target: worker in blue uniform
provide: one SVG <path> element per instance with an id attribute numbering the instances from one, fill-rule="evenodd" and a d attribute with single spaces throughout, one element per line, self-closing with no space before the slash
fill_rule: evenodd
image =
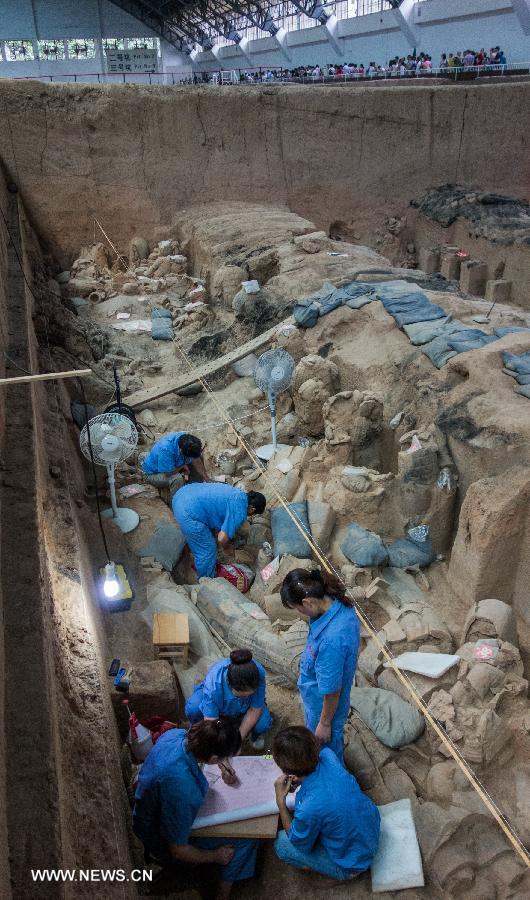
<path id="1" fill-rule="evenodd" d="M 172 503 L 173 512 L 193 555 L 198 578 L 205 576 L 215 578 L 217 555 L 216 541 L 212 532 L 217 531 L 217 540 L 220 545 L 226 547 L 232 539 L 247 517 L 264 512 L 266 501 L 261 493 L 252 491 L 247 493 L 229 485 L 214 482 L 208 484 L 196 483 L 185 486 L 175 493 Z"/>
<path id="2" fill-rule="evenodd" d="M 355 673 L 360 637 L 359 621 L 350 601 L 344 594 L 339 584 L 334 585 L 324 579 L 319 570 L 293 569 L 285 578 L 280 592 L 283 605 L 309 617 L 309 632 L 306 647 L 301 658 L 298 684 L 304 709 L 305 723 L 324 747 L 328 745 L 342 762 L 343 756 L 343 736 L 344 726 L 350 710 L 350 693 Z"/>
<path id="3" fill-rule="evenodd" d="M 354 776 L 349 773 L 329 748 L 323 747 L 309 730 L 301 726 L 291 726 L 278 733 L 273 743 L 273 758 L 283 773 L 275 782 L 276 799 L 283 828 L 275 841 L 275 850 L 280 859 L 298 868 L 309 868 L 341 882 L 349 880 L 369 869 L 378 848 L 380 829 L 380 815 L 376 805 L 361 790 Z M 288 794 L 297 789 L 293 815 L 289 810 L 286 802 Z"/>
<path id="4" fill-rule="evenodd" d="M 254 873 L 258 841 L 243 839 L 194 838 L 190 836 L 193 824 L 210 785 L 201 770 L 203 763 L 218 764 L 224 780 L 230 784 L 237 784 L 228 759 L 238 753 L 241 745 L 241 736 L 236 723 L 232 719 L 222 718 L 214 721 L 203 721 L 192 726 L 188 732 L 181 729 L 169 730 L 158 739 L 140 770 L 133 813 L 133 830 L 144 846 L 147 860 L 152 858 L 164 866 L 173 863 L 201 864 L 216 863 L 221 865 L 221 878 L 215 900 L 227 900 L 234 882 L 250 878 Z"/>
<path id="5" fill-rule="evenodd" d="M 196 686 L 192 695 L 186 703 L 185 710 L 188 721 L 193 722 L 209 719 L 215 720 L 221 716 L 227 716 L 237 719 L 242 740 L 248 739 L 255 750 L 262 750 L 265 744 L 263 735 L 272 726 L 272 717 L 266 704 L 266 675 L 263 666 L 253 659 L 251 650 L 245 648 L 232 650 L 229 659 L 222 659 L 212 665 L 208 671 L 204 680 Z"/>
<path id="6" fill-rule="evenodd" d="M 209 481 L 202 456 L 203 449 L 200 439 L 193 435 L 183 432 L 174 432 L 166 435 L 157 441 L 148 453 L 144 454 L 139 460 L 140 465 L 147 481 L 154 486 L 161 489 L 168 488 L 170 492 L 170 496 L 183 485 L 191 475 L 198 481 Z"/>

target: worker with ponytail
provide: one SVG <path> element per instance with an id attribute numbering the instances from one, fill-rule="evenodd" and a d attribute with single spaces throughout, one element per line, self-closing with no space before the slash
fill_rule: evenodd
<path id="1" fill-rule="evenodd" d="M 227 717 L 210 721 L 202 721 L 192 726 L 187 733 L 184 729 L 173 729 L 160 736 L 140 769 L 133 813 L 133 830 L 144 845 L 146 860 L 153 860 L 164 866 L 173 863 L 182 863 L 195 865 L 216 863 L 221 866 L 221 877 L 215 896 L 217 900 L 228 900 L 233 882 L 250 878 L 254 874 L 258 841 L 246 839 L 199 838 L 192 835 L 192 827 L 209 789 L 209 784 L 201 769 L 205 763 L 218 764 L 224 780 L 234 783 L 224 776 L 231 769 L 229 760 L 240 751 L 241 735 L 235 722 Z"/>
<path id="2" fill-rule="evenodd" d="M 324 577 L 319 570 L 294 569 L 285 577 L 281 590 L 281 599 L 284 606 L 309 617 L 309 632 L 306 646 L 301 659 L 298 684 L 303 705 L 306 725 L 323 746 L 329 746 L 342 762 L 343 756 L 343 736 L 344 726 L 350 710 L 350 694 L 356 667 L 360 636 L 359 622 L 351 601 L 347 598 L 338 582 Z"/>
<path id="3" fill-rule="evenodd" d="M 230 716 L 237 720 L 242 740 L 249 739 L 251 746 L 258 750 L 264 747 L 264 733 L 271 728 L 272 718 L 265 701 L 265 670 L 253 657 L 250 649 L 242 648 L 232 651 L 229 659 L 221 659 L 210 667 L 203 682 L 197 685 L 185 708 L 186 715 L 190 722 L 197 722 L 203 719 L 216 719 L 220 716 Z"/>

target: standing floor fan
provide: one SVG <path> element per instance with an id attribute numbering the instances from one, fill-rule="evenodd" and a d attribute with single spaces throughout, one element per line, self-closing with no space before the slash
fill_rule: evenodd
<path id="1" fill-rule="evenodd" d="M 133 422 L 125 415 L 113 412 L 108 412 L 90 419 L 83 428 L 80 435 L 80 444 L 81 450 L 85 457 L 97 464 L 106 466 L 111 498 L 111 508 L 103 511 L 102 516 L 113 519 L 123 533 L 129 532 L 135 529 L 139 523 L 139 516 L 136 511 L 123 507 L 118 507 L 116 500 L 115 475 L 115 467 L 129 457 L 137 446 L 138 438 L 138 432 Z M 90 441 L 88 432 L 90 428 Z"/>
<path id="2" fill-rule="evenodd" d="M 279 450 L 287 449 L 288 445 L 278 444 L 276 430 L 276 399 L 278 395 L 288 388 L 292 381 L 295 368 L 294 360 L 287 351 L 279 348 L 267 351 L 259 357 L 254 374 L 255 383 L 268 397 L 271 419 L 272 443 L 257 448 L 256 453 L 260 459 L 267 461 Z"/>

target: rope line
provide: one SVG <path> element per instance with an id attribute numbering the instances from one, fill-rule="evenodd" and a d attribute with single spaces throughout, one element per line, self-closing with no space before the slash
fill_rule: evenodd
<path id="1" fill-rule="evenodd" d="M 409 678 L 395 664 L 395 658 L 387 646 L 379 637 L 375 629 L 354 597 L 350 595 L 343 579 L 307 530 L 292 512 L 287 503 L 252 449 L 238 432 L 234 422 L 223 407 L 204 378 L 197 374 L 196 380 L 202 385 L 227 425 L 232 428 L 238 442 L 259 471 L 279 502 L 304 538 L 319 562 L 326 572 L 335 576 L 352 602 L 361 623 L 373 638 L 379 650 L 411 697 L 414 704 L 440 739 L 524 863 L 530 869 L 530 853 L 504 814 L 500 811 L 495 802 L 444 729 L 433 716 L 424 700 L 420 697 Z M 173 342 L 186 363 L 191 373 L 195 374 L 197 368 L 174 337 Z"/>

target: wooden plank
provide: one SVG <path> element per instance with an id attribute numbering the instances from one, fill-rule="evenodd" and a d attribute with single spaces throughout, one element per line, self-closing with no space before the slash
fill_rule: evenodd
<path id="1" fill-rule="evenodd" d="M 251 340 L 217 359 L 196 367 L 188 373 L 169 380 L 163 385 L 138 391 L 124 399 L 125 404 L 135 409 L 150 403 L 169 394 L 194 384 L 200 378 L 204 378 L 237 361 L 270 342 L 282 327 L 293 323 L 293 318 L 289 317 Z M 183 367 L 187 364 L 183 361 Z"/>
<path id="2" fill-rule="evenodd" d="M 193 830 L 191 834 L 195 837 L 245 838 L 252 839 L 271 840 L 275 839 L 278 831 L 278 814 L 276 813 L 270 815 L 213 826 L 208 826 Z"/>
<path id="3" fill-rule="evenodd" d="M 0 386 L 38 381 L 64 379 L 72 377 L 84 377 L 92 374 L 92 369 L 84 369 L 82 370 L 75 370 L 60 372 L 56 372 L 19 376 L 11 378 L 4 378 L 0 379 Z"/>

